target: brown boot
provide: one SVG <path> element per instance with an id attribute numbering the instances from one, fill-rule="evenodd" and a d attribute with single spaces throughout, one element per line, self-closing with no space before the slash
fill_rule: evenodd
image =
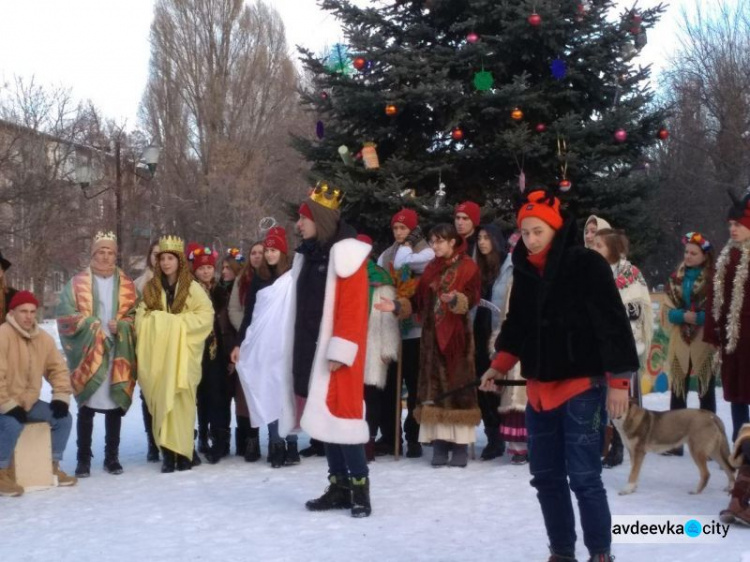
<path id="1" fill-rule="evenodd" d="M 750 526 L 750 465 L 743 465 L 738 472 L 734 486 L 731 493 L 731 499 L 728 508 L 720 512 L 720 520 L 724 523 L 731 523 L 735 522 Z"/>
<path id="2" fill-rule="evenodd" d="M 67 475 L 59 466 L 59 462 L 54 460 L 53 465 L 53 473 L 57 478 L 58 486 L 73 486 L 77 484 L 77 478 L 72 476 Z"/>
<path id="3" fill-rule="evenodd" d="M 24 493 L 24 489 L 16 483 L 11 473 L 10 467 L 4 469 L 0 469 L 0 496 L 4 496 L 11 497 L 20 496 Z"/>

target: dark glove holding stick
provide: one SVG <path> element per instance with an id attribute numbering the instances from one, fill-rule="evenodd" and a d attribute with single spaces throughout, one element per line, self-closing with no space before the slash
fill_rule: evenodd
<path id="1" fill-rule="evenodd" d="M 415 248 L 419 243 L 419 242 L 424 240 L 424 235 L 420 227 L 421 226 L 416 226 L 409 234 L 405 239 L 404 244 L 410 246 L 408 247 Z"/>
<path id="2" fill-rule="evenodd" d="M 64 418 L 68 415 L 69 411 L 69 406 L 66 402 L 59 400 L 52 400 L 50 403 L 50 409 L 52 413 L 53 418 L 58 419 Z"/>

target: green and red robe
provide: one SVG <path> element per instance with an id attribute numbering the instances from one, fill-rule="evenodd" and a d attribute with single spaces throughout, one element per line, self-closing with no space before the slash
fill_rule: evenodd
<path id="1" fill-rule="evenodd" d="M 69 280 L 61 294 L 57 312 L 57 322 L 60 339 L 71 373 L 72 386 L 78 403 L 85 404 L 103 383 L 107 382 L 110 369 L 110 356 L 112 360 L 110 397 L 123 411 L 127 411 L 131 403 L 137 374 L 135 350 L 134 320 L 137 301 L 137 294 L 134 282 L 117 267 L 115 271 L 113 305 L 117 322 L 117 333 L 110 338 L 102 328 L 98 308 L 98 298 L 92 271 L 89 267 Z"/>

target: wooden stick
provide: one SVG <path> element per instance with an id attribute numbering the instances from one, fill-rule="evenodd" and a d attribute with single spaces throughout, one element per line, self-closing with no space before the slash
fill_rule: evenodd
<path id="1" fill-rule="evenodd" d="M 396 420 L 395 429 L 394 452 L 394 458 L 397 462 L 400 458 L 399 453 L 401 438 L 402 396 L 402 355 L 403 351 L 402 340 L 399 344 L 399 348 L 397 364 L 396 383 Z"/>

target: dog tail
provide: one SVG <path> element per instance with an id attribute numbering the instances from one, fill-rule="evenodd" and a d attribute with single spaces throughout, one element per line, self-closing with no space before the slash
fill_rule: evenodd
<path id="1" fill-rule="evenodd" d="M 715 414 L 712 417 L 719 430 L 722 437 L 720 448 L 720 453 L 721 459 L 714 459 L 726 466 L 731 469 L 735 469 L 730 459 L 730 454 L 731 454 L 724 422 Z"/>

